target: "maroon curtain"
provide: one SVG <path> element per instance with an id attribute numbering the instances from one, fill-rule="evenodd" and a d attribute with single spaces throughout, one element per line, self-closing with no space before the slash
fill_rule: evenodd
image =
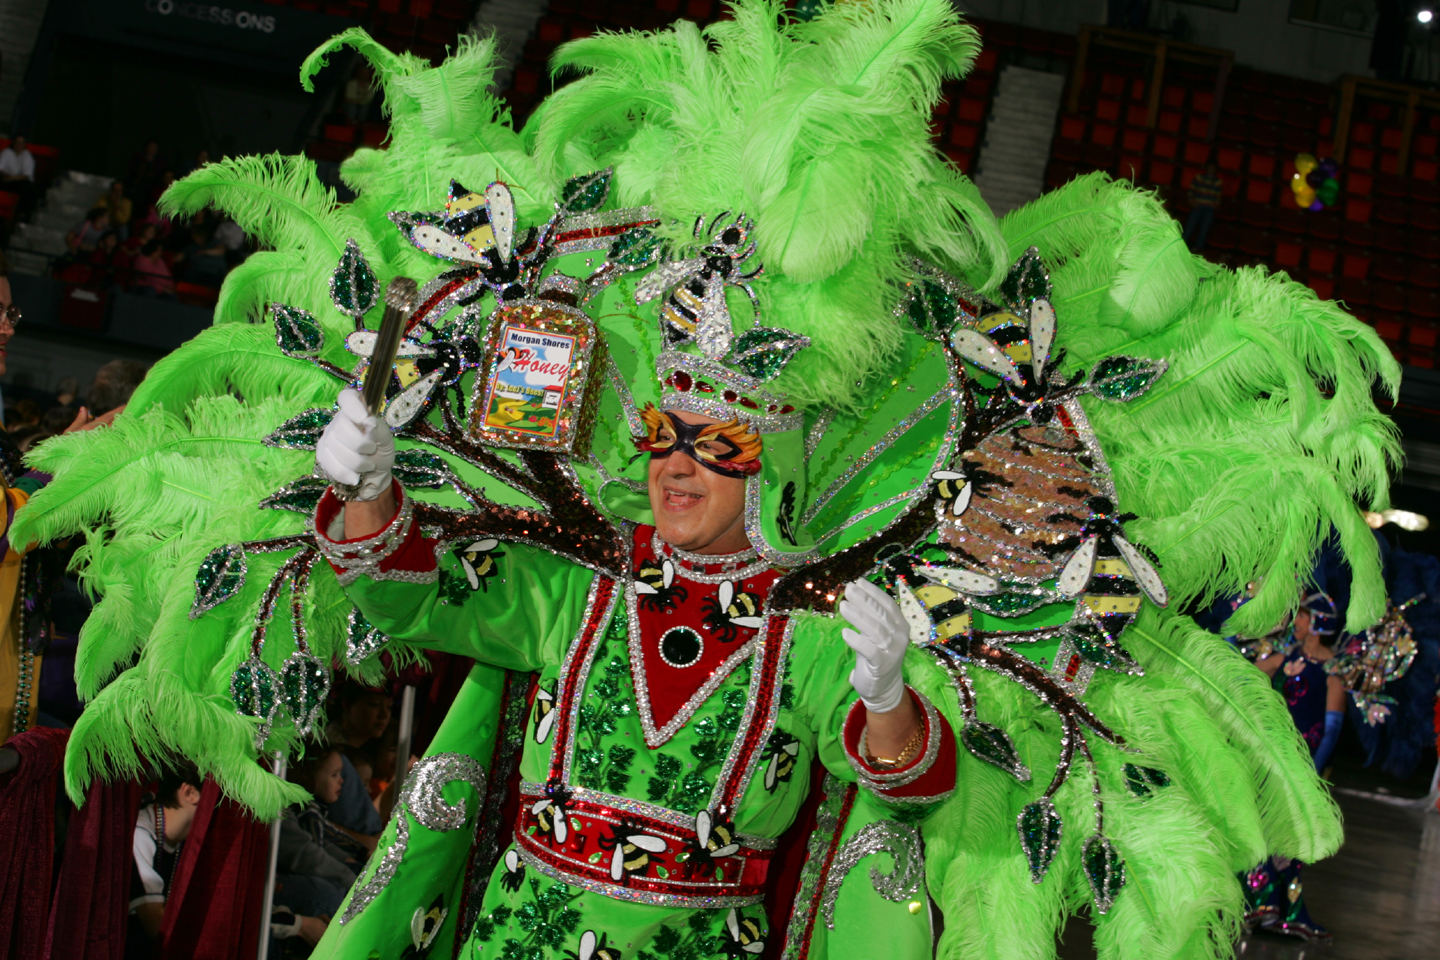
<path id="1" fill-rule="evenodd" d="M 143 786 L 136 781 L 96 782 L 88 789 L 85 801 L 69 818 L 65 848 L 46 934 L 43 957 L 50 960 L 124 960 L 128 906 L 133 867 L 133 836 Z"/>
<path id="2" fill-rule="evenodd" d="M 161 936 L 160 960 L 244 960 L 256 956 L 269 851 L 269 828 L 232 801 L 223 798 L 215 781 L 206 779 L 191 830 L 185 842 L 167 900 Z"/>
<path id="3" fill-rule="evenodd" d="M 12 737 L 5 745 L 19 753 L 19 767 L 0 776 L 0 955 L 17 960 L 41 960 L 51 891 L 54 856 L 55 807 L 58 777 L 70 731 L 47 728 L 36 728 Z"/>

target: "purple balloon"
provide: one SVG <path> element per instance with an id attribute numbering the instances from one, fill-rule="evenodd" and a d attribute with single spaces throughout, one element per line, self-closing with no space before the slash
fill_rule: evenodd
<path id="1" fill-rule="evenodd" d="M 1338 166 L 1336 162 L 1333 158 L 1325 158 L 1317 162 L 1317 170 L 1323 173 L 1323 178 L 1335 178 L 1338 173 Z"/>
<path id="2" fill-rule="evenodd" d="M 1326 178 L 1319 168 L 1310 171 L 1306 176 L 1306 183 L 1313 189 L 1317 189 L 1322 186 Z"/>
<path id="3" fill-rule="evenodd" d="M 1307 208 L 1313 212 L 1317 212 L 1321 211 L 1325 208 L 1323 203 L 1317 199 Z"/>

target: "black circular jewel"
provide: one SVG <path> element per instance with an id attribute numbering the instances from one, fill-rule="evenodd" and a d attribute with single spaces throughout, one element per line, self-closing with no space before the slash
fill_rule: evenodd
<path id="1" fill-rule="evenodd" d="M 677 627 L 669 630 L 662 637 L 660 643 L 661 660 L 673 667 L 687 667 L 696 663 L 700 658 L 703 646 L 702 639 L 696 631 L 688 627 Z"/>

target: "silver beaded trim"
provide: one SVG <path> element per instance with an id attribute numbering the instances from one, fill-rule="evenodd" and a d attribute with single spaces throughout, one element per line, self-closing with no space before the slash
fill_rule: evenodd
<path id="1" fill-rule="evenodd" d="M 659 894 L 633 889 L 572 874 L 544 863 L 522 845 L 516 844 L 514 848 L 520 858 L 529 866 L 541 874 L 599 895 L 619 900 L 660 906 L 709 909 L 755 905 L 763 902 L 763 894 L 743 896 L 715 896 Z"/>
<path id="2" fill-rule="evenodd" d="M 677 410 L 694 413 L 724 421 L 735 419 L 751 427 L 761 434 L 783 432 L 801 429 L 803 425 L 803 413 L 769 414 L 698 394 L 694 389 L 683 393 L 667 389 L 661 397 L 661 408 L 667 410 Z"/>
<path id="3" fill-rule="evenodd" d="M 773 565 L 788 568 L 803 566 L 819 559 L 818 549 L 789 552 L 775 548 L 765 539 L 763 523 L 763 485 L 772 481 L 765 479 L 762 474 L 755 474 L 746 479 L 745 528 L 748 538 L 763 558 Z"/>
<path id="4" fill-rule="evenodd" d="M 574 687 L 565 693 L 569 698 L 569 705 L 557 705 L 557 709 L 567 709 L 571 712 L 568 720 L 571 733 L 568 747 L 562 759 L 561 777 L 565 784 L 572 783 L 572 767 L 577 739 L 574 733 L 579 727 L 579 716 L 589 673 L 594 661 L 592 655 L 585 658 L 578 666 Z M 584 604 L 585 615 L 576 634 L 567 651 L 560 668 L 559 677 L 564 678 L 570 675 L 574 659 L 577 655 L 599 593 L 601 577 L 593 578 Z M 602 618 L 597 622 L 595 638 L 591 653 L 603 642 L 603 632 L 608 629 L 621 590 L 617 582 L 612 590 Z M 554 752 L 558 746 L 558 736 L 551 745 L 548 769 L 554 769 Z M 556 694 L 558 698 L 560 691 L 557 683 Z"/>
<path id="5" fill-rule="evenodd" d="M 683 813 L 647 802 L 579 786 L 569 786 L 568 790 L 575 801 L 606 807 L 632 815 L 656 820 L 683 832 L 688 836 L 695 833 L 696 815 Z M 778 843 L 777 839 L 738 833 L 734 836 L 736 841 L 747 848 L 759 851 L 775 850 Z M 529 781 L 522 781 L 519 786 L 520 796 L 541 799 L 547 796 L 545 784 Z"/>
<path id="6" fill-rule="evenodd" d="M 894 866 L 889 874 L 882 873 L 878 867 L 871 867 L 870 878 L 875 891 L 886 900 L 899 903 L 918 894 L 924 879 L 924 861 L 919 832 L 916 828 L 890 820 L 882 820 L 866 825 L 847 841 L 837 853 L 826 881 L 821 904 L 821 914 L 827 928 L 833 930 L 835 909 L 842 883 L 862 858 L 879 853 L 890 853 Z"/>
<path id="7" fill-rule="evenodd" d="M 423 573 L 412 571 L 380 571 L 380 564 L 398 550 L 408 536 L 413 522 L 414 503 L 412 498 L 406 496 L 395 518 L 382 530 L 371 537 L 351 542 L 342 543 L 331 539 L 327 531 L 320 530 L 318 523 L 314 524 L 316 532 L 315 542 L 318 551 L 342 571 L 337 578 L 341 586 L 347 586 L 363 575 L 378 580 L 393 580 L 416 583 L 434 582 L 438 577 L 438 570 Z"/>
<path id="8" fill-rule="evenodd" d="M 605 373 L 611 387 L 620 403 L 632 436 L 640 436 L 646 434 L 646 428 L 640 416 L 631 390 L 614 359 L 607 350 L 605 366 Z"/>
<path id="9" fill-rule="evenodd" d="M 582 213 L 563 218 L 555 228 L 554 234 L 563 234 L 581 230 L 594 230 L 629 224 L 640 224 L 659 220 L 659 208 L 652 206 L 630 207 L 599 213 Z M 553 254 L 557 256 L 586 251 L 609 250 L 616 236 L 597 236 L 556 243 Z"/>
<path id="10" fill-rule="evenodd" d="M 929 772 L 937 757 L 942 738 L 939 716 L 932 703 L 920 693 L 907 685 L 907 689 L 918 701 L 924 716 L 925 728 L 925 743 L 918 761 L 906 769 L 892 773 L 875 773 L 865 767 L 857 756 L 847 750 L 846 755 L 861 784 L 876 792 L 908 786 Z M 906 803 L 921 802 L 921 798 L 890 798 L 881 793 L 879 798 L 892 802 Z M 866 731 L 862 729 L 858 747 L 861 756 L 867 753 Z"/>
<path id="11" fill-rule="evenodd" d="M 458 781 L 469 784 L 476 792 L 475 813 L 480 810 L 486 795 L 486 773 L 479 763 L 469 756 L 458 753 L 443 753 L 424 758 L 414 766 L 406 777 L 393 816 L 396 826 L 395 838 L 385 851 L 369 880 L 355 888 L 339 921 L 342 925 L 354 919 L 378 896 L 393 879 L 407 849 L 409 836 L 409 817 L 413 817 L 423 828 L 439 832 L 451 832 L 464 826 L 471 816 L 463 800 L 454 804 L 447 803 L 442 796 L 443 787 Z"/>
<path id="12" fill-rule="evenodd" d="M 787 929 L 781 960 L 800 960 L 808 953 L 809 939 L 805 936 L 811 927 L 817 889 L 822 888 L 826 880 L 821 872 L 826 854 L 843 825 L 839 818 L 844 806 L 846 793 L 853 788 L 827 772 L 821 786 L 822 798 L 816 811 L 816 824 L 807 841 L 807 853 L 797 886 L 790 922 Z"/>
<path id="13" fill-rule="evenodd" d="M 720 806 L 725 785 L 731 778 L 736 764 L 736 747 L 745 740 L 753 724 L 760 724 L 759 743 L 767 742 L 774 730 L 778 718 L 784 672 L 788 670 L 795 620 L 787 617 L 780 641 L 781 646 L 776 659 L 780 676 L 766 678 L 760 668 L 766 659 L 770 620 L 767 614 L 755 638 L 755 668 L 752 674 L 745 708 L 730 749 L 717 777 L 709 806 L 714 809 Z M 738 807 L 742 801 L 759 763 L 764 750 L 758 749 L 753 751 L 735 787 L 733 804 Z M 757 717 L 755 705 L 758 701 L 762 685 L 768 681 L 775 685 L 768 713 L 762 717 Z"/>
<path id="14" fill-rule="evenodd" d="M 759 554 L 753 547 L 737 553 L 724 555 L 711 555 L 697 554 L 682 550 L 661 540 L 657 532 L 651 535 L 651 548 L 657 557 L 669 557 L 673 559 L 710 566 L 721 565 L 728 568 L 719 573 L 711 574 L 685 568 L 677 564 L 675 570 L 677 576 L 692 582 L 709 585 L 718 585 L 727 581 L 738 581 L 764 574 L 772 569 L 771 564 L 765 561 L 754 562 Z"/>

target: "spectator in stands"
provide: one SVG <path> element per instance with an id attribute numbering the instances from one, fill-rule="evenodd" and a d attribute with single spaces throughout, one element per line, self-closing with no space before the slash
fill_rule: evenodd
<path id="1" fill-rule="evenodd" d="M 132 260 L 132 292 L 171 300 L 175 299 L 175 289 L 174 282 L 170 269 L 163 256 L 160 241 L 152 238 L 148 240 Z M 146 226 L 150 231 L 154 228 Z"/>
<path id="2" fill-rule="evenodd" d="M 125 194 L 123 182 L 117 180 L 112 182 L 109 191 L 95 202 L 95 207 L 109 211 L 111 227 L 119 234 L 120 241 L 127 239 L 133 208 L 132 202 Z"/>
<path id="3" fill-rule="evenodd" d="M 169 167 L 161 155 L 159 141 L 152 137 L 146 143 L 144 148 L 132 158 L 126 182 L 131 196 L 145 198 L 152 197 Z"/>
<path id="4" fill-rule="evenodd" d="M 1186 222 L 1183 238 L 1192 253 L 1200 253 L 1204 248 L 1215 217 L 1216 210 L 1222 199 L 1223 182 L 1217 172 L 1215 162 L 1208 162 L 1203 171 L 1193 179 L 1189 192 L 1192 208 Z"/>
<path id="5" fill-rule="evenodd" d="M 219 287 L 227 271 L 226 250 L 224 243 L 218 240 L 202 224 L 191 227 L 190 237 L 191 241 L 181 252 L 185 267 L 182 277 L 185 281 L 213 288 Z"/>
<path id="6" fill-rule="evenodd" d="M 234 219 L 226 217 L 216 228 L 214 235 L 216 241 L 220 242 L 225 247 L 227 264 L 232 267 L 244 261 L 248 253 L 246 249 L 246 237 L 243 230 Z"/>
<path id="7" fill-rule="evenodd" d="M 17 135 L 5 149 L 0 151 L 0 189 L 17 195 L 16 219 L 22 221 L 27 219 L 34 208 L 38 198 L 35 180 L 35 159 L 28 149 L 28 143 L 25 135 Z"/>
<path id="8" fill-rule="evenodd" d="M 108 211 L 98 207 L 89 211 L 84 221 L 66 235 L 66 243 L 71 253 L 79 259 L 85 259 L 77 256 L 81 254 L 88 255 L 96 249 L 100 239 L 109 228 L 110 221 Z"/>
<path id="9" fill-rule="evenodd" d="M 13 435 L 18 431 L 30 427 L 38 427 L 42 412 L 37 404 L 27 399 L 22 399 L 12 403 L 6 403 L 4 421 L 6 430 Z"/>
<path id="10" fill-rule="evenodd" d="M 329 919 L 337 913 L 368 852 L 357 846 L 328 820 L 327 810 L 340 796 L 343 782 L 341 749 L 335 745 L 319 747 L 311 745 L 307 756 L 291 768 L 288 779 L 312 793 L 312 799 L 303 805 L 294 805 L 286 809 L 280 830 L 279 855 L 277 861 L 277 903 L 283 903 L 298 914 Z"/>
<path id="11" fill-rule="evenodd" d="M 184 177 L 205 166 L 210 162 L 209 150 L 201 149 L 197 153 L 193 162 L 187 167 L 177 172 L 179 177 Z"/>
<path id="12" fill-rule="evenodd" d="M 119 238 L 115 230 L 106 230 L 101 236 L 94 250 L 89 254 L 88 262 L 91 267 L 91 282 L 102 284 L 109 284 L 123 281 L 123 275 L 128 272 L 128 257 L 123 264 L 120 259 L 122 255 L 119 250 Z"/>
<path id="13" fill-rule="evenodd" d="M 157 797 L 139 809 L 133 835 L 133 857 L 132 884 L 129 905 L 130 916 L 125 955 L 128 960 L 153 957 L 164 918 L 164 909 L 182 846 L 190 830 L 199 802 L 203 781 L 193 765 L 182 762 L 161 775 Z"/>
<path id="14" fill-rule="evenodd" d="M 363 748 L 384 734 L 391 718 L 391 699 L 386 691 L 350 683 L 341 687 L 337 700 L 338 713 L 325 731 L 328 742 L 340 746 Z M 342 759 L 343 785 L 339 798 L 331 804 L 328 812 L 332 822 L 344 828 L 358 841 L 366 844 L 368 849 L 373 850 L 375 841 L 383 826 L 383 821 L 369 795 L 368 786 L 347 756 Z"/>
<path id="15" fill-rule="evenodd" d="M 61 406 L 73 406 L 78 398 L 79 383 L 76 377 L 64 377 L 57 383 L 56 405 Z"/>
<path id="16" fill-rule="evenodd" d="M 344 115 L 353 123 L 360 123 L 368 120 L 370 107 L 375 95 L 373 73 L 368 64 L 362 62 L 355 70 L 347 84 L 344 93 Z"/>
<path id="17" fill-rule="evenodd" d="M 86 395 L 87 408 L 91 416 L 100 417 L 123 409 L 147 373 L 148 367 L 139 361 L 122 359 L 117 359 L 108 362 L 97 371 Z"/>
<path id="18" fill-rule="evenodd" d="M 122 244 L 121 248 L 132 258 L 140 253 L 147 242 L 158 237 L 158 230 L 155 223 L 149 220 L 137 217 L 132 220 L 132 228 L 129 235 Z"/>

